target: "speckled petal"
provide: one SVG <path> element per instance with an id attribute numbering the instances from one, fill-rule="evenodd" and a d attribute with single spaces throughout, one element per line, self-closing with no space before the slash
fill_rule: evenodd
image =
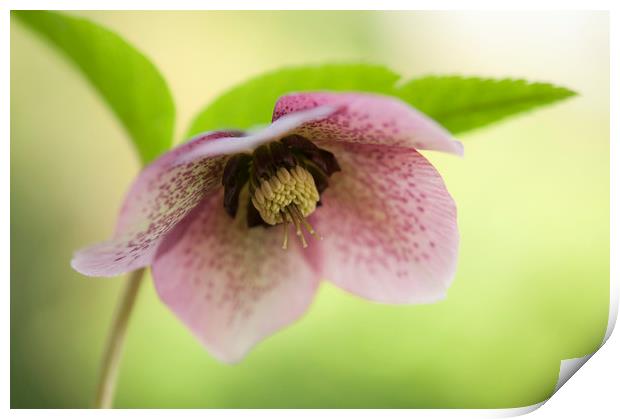
<path id="1" fill-rule="evenodd" d="M 433 120 L 397 98 L 373 94 L 349 93 L 310 92 L 293 94 L 281 97 L 276 104 L 273 116 L 274 121 L 289 114 L 322 106 L 333 106 L 339 110 L 328 118 L 303 124 L 295 132 L 310 139 L 370 144 L 378 144 L 439 151 L 462 155 L 463 147 L 461 143 L 453 139 L 450 133 Z"/>
<path id="2" fill-rule="evenodd" d="M 457 226 L 455 205 L 440 175 L 430 163 L 414 149 L 373 145 L 332 143 L 317 145 L 327 148 L 337 156 L 343 171 L 335 173 L 322 197 L 323 205 L 311 217 L 311 222 L 322 235 L 320 264 L 317 268 L 323 273 L 322 277 L 350 292 L 374 301 L 395 304 L 434 302 L 443 298 L 455 274 L 459 237 Z"/>
<path id="3" fill-rule="evenodd" d="M 279 139 L 293 132 L 300 127 L 306 124 L 326 118 L 336 112 L 338 108 L 327 105 L 325 106 L 316 106 L 310 109 L 303 110 L 285 115 L 262 129 L 251 133 L 243 138 L 243 144 L 245 145 L 246 151 L 250 151 L 265 143 Z M 208 154 L 212 152 L 212 148 L 205 145 L 197 147 L 182 156 L 178 162 L 191 161 L 201 157 L 204 153 Z M 228 149 L 232 147 L 236 149 L 235 144 L 223 143 L 220 152 L 229 153 Z"/>
<path id="4" fill-rule="evenodd" d="M 155 286 L 160 297 L 187 326 L 215 357 L 224 362 L 232 363 L 238 361 L 258 342 L 299 318 L 307 309 L 313 299 L 318 283 L 318 276 L 306 261 L 299 246 L 291 242 L 288 250 L 282 250 L 282 229 L 258 227 L 247 230 L 245 216 L 241 213 L 235 221 L 228 216 L 221 204 L 223 197 L 221 192 L 207 198 L 164 239 L 156 255 L 152 270 Z"/>
<path id="5" fill-rule="evenodd" d="M 241 132 L 214 132 L 205 134 L 165 154 L 143 170 L 133 184 L 126 197 L 120 212 L 115 235 L 111 240 L 91 246 L 76 252 L 71 263 L 73 268 L 83 274 L 91 276 L 113 276 L 149 265 L 159 242 L 205 195 L 219 186 L 225 158 L 221 154 L 222 142 L 231 142 L 225 145 L 231 153 L 231 145 L 243 146 L 243 137 Z M 196 160 L 179 163 L 179 159 L 197 147 L 207 150 L 211 147 L 211 153 L 205 152 Z"/>

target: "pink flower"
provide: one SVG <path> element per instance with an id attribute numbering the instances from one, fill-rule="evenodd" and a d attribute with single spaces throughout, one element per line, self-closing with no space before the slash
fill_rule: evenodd
<path id="1" fill-rule="evenodd" d="M 459 240 L 454 203 L 437 171 L 416 149 L 436 150 L 462 155 L 463 147 L 435 122 L 396 98 L 368 94 L 294 93 L 277 100 L 271 125 L 261 131 L 247 134 L 227 131 L 205 133 L 170 151 L 143 170 L 133 184 L 120 211 L 116 232 L 111 240 L 78 251 L 71 262 L 74 269 L 88 276 L 113 276 L 150 265 L 158 295 L 217 358 L 228 363 L 240 360 L 254 344 L 299 318 L 308 308 L 322 278 L 351 293 L 382 303 L 401 304 L 434 302 L 443 298 L 455 272 Z"/>

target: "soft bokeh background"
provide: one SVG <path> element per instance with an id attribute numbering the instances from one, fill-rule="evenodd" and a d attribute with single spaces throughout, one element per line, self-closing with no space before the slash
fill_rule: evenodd
<path id="1" fill-rule="evenodd" d="M 142 290 L 130 328 L 117 396 L 117 407 L 514 407 L 532 404 L 550 396 L 556 383 L 561 359 L 581 356 L 594 350 L 602 339 L 607 321 L 609 294 L 609 93 L 608 16 L 603 13 L 265 12 L 77 12 L 119 32 L 154 61 L 169 82 L 178 107 L 178 138 L 198 109 L 226 89 L 247 77 L 285 65 L 354 60 L 384 64 L 406 76 L 440 73 L 527 78 L 558 83 L 580 92 L 577 98 L 462 136 L 466 150 L 465 159 L 426 153 L 439 168 L 458 204 L 462 244 L 458 273 L 447 299 L 439 304 L 401 307 L 372 304 L 324 284 L 310 311 L 300 322 L 260 344 L 242 363 L 231 367 L 217 363 L 158 299 L 150 280 Z M 92 401 L 101 350 L 123 279 L 87 279 L 69 269 L 72 250 L 110 236 L 121 198 L 139 167 L 121 127 L 93 90 L 59 54 L 13 18 L 11 36 L 11 407 L 88 407 Z"/>

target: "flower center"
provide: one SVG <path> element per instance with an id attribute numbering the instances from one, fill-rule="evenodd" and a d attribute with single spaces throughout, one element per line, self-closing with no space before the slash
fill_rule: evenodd
<path id="1" fill-rule="evenodd" d="M 283 248 L 287 248 L 288 240 L 288 228 L 290 223 L 295 225 L 297 236 L 301 239 L 303 247 L 307 247 L 307 243 L 301 229 L 302 223 L 310 234 L 316 234 L 313 228 L 305 218 L 316 210 L 316 205 L 320 198 L 319 194 L 312 176 L 308 171 L 300 166 L 296 166 L 290 170 L 281 166 L 273 176 L 267 180 L 262 180 L 259 187 L 255 189 L 251 199 L 254 206 L 258 211 L 263 220 L 270 225 L 283 224 L 284 237 L 283 242 Z"/>
<path id="2" fill-rule="evenodd" d="M 247 186 L 248 190 L 245 215 L 248 227 L 263 226 L 268 227 L 281 224 L 283 231 L 283 249 L 288 247 L 288 234 L 290 227 L 294 226 L 296 234 L 303 246 L 307 248 L 307 242 L 302 231 L 302 227 L 312 235 L 318 236 L 306 218 L 310 215 L 321 205 L 320 195 L 328 187 L 328 178 L 336 171 L 341 170 L 332 152 L 321 149 L 308 140 L 298 135 L 292 135 L 259 147 L 250 155 L 243 153 L 234 155 L 229 158 L 224 169 L 222 180 L 225 189 L 224 198 L 224 208 L 232 218 L 236 218 L 238 211 L 241 190 Z"/>
<path id="3" fill-rule="evenodd" d="M 276 174 L 267 180 L 262 180 L 260 186 L 253 191 L 252 202 L 265 222 L 271 225 L 282 223 L 289 217 L 288 214 L 292 211 L 299 212 L 305 217 L 311 214 L 315 209 L 319 198 L 319 194 L 315 185 L 314 180 L 308 171 L 299 166 L 297 166 L 290 170 L 283 167 L 279 168 Z"/>

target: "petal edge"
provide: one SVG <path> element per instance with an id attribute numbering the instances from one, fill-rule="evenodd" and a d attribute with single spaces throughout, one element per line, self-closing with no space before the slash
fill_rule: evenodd
<path id="1" fill-rule="evenodd" d="M 297 133 L 313 139 L 319 139 L 327 141 L 385 145 L 446 152 L 463 156 L 463 145 L 458 141 L 454 140 L 449 132 L 432 119 L 403 101 L 394 97 L 375 94 L 360 93 L 306 92 L 292 94 L 281 97 L 276 104 L 272 119 L 277 120 L 289 114 L 322 106 L 332 106 L 339 109 L 336 113 L 324 119 L 307 123 L 297 129 Z"/>

